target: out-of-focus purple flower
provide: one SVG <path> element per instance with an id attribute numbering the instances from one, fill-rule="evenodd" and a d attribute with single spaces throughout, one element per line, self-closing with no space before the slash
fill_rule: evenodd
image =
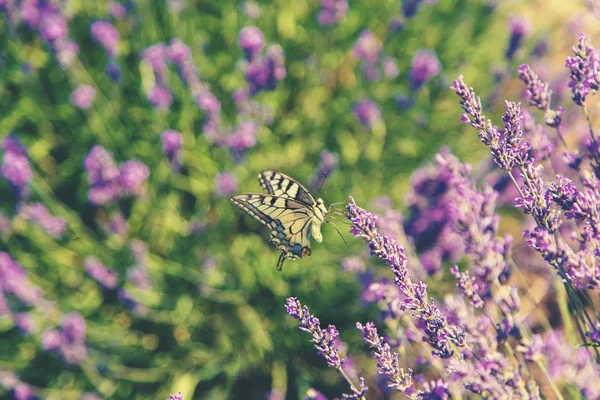
<path id="1" fill-rule="evenodd" d="M 18 382 L 13 389 L 13 392 L 14 400 L 33 400 L 34 396 L 32 388 L 28 385 L 22 382 Z"/>
<path id="2" fill-rule="evenodd" d="M 42 333 L 41 338 L 41 344 L 45 351 L 53 351 L 59 349 L 62 343 L 62 337 L 60 333 L 55 329 L 47 329 Z"/>
<path id="3" fill-rule="evenodd" d="M 286 300 L 286 310 L 288 314 L 300 322 L 300 329 L 309 333 L 312 335 L 312 341 L 319 354 L 325 358 L 329 366 L 335 368 L 340 368 L 343 361 L 340 357 L 334 345 L 334 341 L 338 337 L 339 333 L 335 326 L 330 325 L 324 330 L 321 328 L 319 319 L 310 313 L 307 306 L 303 306 L 297 298 L 291 297 Z"/>
<path id="4" fill-rule="evenodd" d="M 393 79 L 397 78 L 399 74 L 399 70 L 395 59 L 391 57 L 385 57 L 382 61 L 382 68 L 384 76 L 389 79 Z"/>
<path id="5" fill-rule="evenodd" d="M 524 138 L 529 144 L 531 148 L 530 150 L 530 154 L 533 159 L 540 161 L 548 159 L 552 156 L 556 147 L 553 141 L 549 137 L 548 133 L 541 124 L 536 124 L 534 118 L 529 111 L 525 109 L 521 113 L 523 118 L 522 122 Z"/>
<path id="6" fill-rule="evenodd" d="M 366 266 L 364 262 L 361 258 L 354 256 L 350 256 L 343 259 L 341 263 L 343 269 L 349 272 L 358 273 L 362 273 L 366 271 Z"/>
<path id="7" fill-rule="evenodd" d="M 18 208 L 19 215 L 44 229 L 47 233 L 53 237 L 57 238 L 62 236 L 66 228 L 66 222 L 64 218 L 56 216 L 52 216 L 44 204 L 37 202 L 29 204 L 21 203 Z"/>
<path id="8" fill-rule="evenodd" d="M 250 93 L 254 94 L 262 90 L 273 90 L 277 86 L 278 82 L 284 79 L 287 74 L 285 66 L 285 58 L 282 47 L 278 45 L 270 45 L 267 49 L 264 58 L 256 58 L 246 66 L 245 75 L 249 85 Z"/>
<path id="9" fill-rule="evenodd" d="M 169 108 L 172 102 L 172 94 L 170 90 L 165 86 L 157 84 L 153 86 L 148 94 L 148 99 L 156 108 L 160 110 L 164 110 Z"/>
<path id="10" fill-rule="evenodd" d="M 227 172 L 221 172 L 216 176 L 215 181 L 216 190 L 215 192 L 217 196 L 221 197 L 228 196 L 234 193 L 237 189 L 237 180 L 234 174 Z"/>
<path id="11" fill-rule="evenodd" d="M 238 41 L 240 47 L 244 53 L 245 58 L 249 61 L 253 60 L 260 55 L 263 49 L 265 44 L 265 40 L 263 34 L 260 29 L 254 26 L 249 26 L 241 29 L 239 34 Z"/>
<path id="12" fill-rule="evenodd" d="M 596 50 L 591 44 L 589 37 L 582 33 L 579 37 L 578 45 L 573 47 L 574 57 L 568 57 L 566 60 L 566 66 L 570 72 L 570 81 L 569 85 L 573 95 L 573 100 L 577 105 L 584 106 L 588 95 L 597 93 L 600 87 L 600 56 Z"/>
<path id="13" fill-rule="evenodd" d="M 240 124 L 236 129 L 233 134 L 227 137 L 226 145 L 235 153 L 238 154 L 243 154 L 244 151 L 255 146 L 256 142 L 256 137 L 255 137 L 258 127 L 254 122 L 250 121 L 245 121 Z"/>
<path id="14" fill-rule="evenodd" d="M 91 26 L 91 32 L 93 39 L 104 47 L 110 57 L 114 57 L 117 55 L 118 45 L 120 39 L 120 35 L 117 29 L 110 23 L 106 21 L 95 21 Z"/>
<path id="15" fill-rule="evenodd" d="M 157 73 L 160 75 L 165 74 L 167 69 L 168 51 L 168 47 L 163 43 L 159 43 L 143 50 L 141 55 L 143 59 L 149 63 L 155 73 Z"/>
<path id="16" fill-rule="evenodd" d="M 122 4 L 117 2 L 113 2 L 110 8 L 110 12 L 113 17 L 114 18 L 118 20 L 122 20 L 126 18 L 127 16 L 127 8 Z"/>
<path id="17" fill-rule="evenodd" d="M 42 299 L 42 292 L 40 288 L 31 283 L 24 269 L 6 252 L 0 252 L 0 290 L 4 295 L 11 294 L 23 304 L 32 306 L 39 304 Z"/>
<path id="18" fill-rule="evenodd" d="M 204 92 L 197 97 L 196 100 L 198 107 L 205 111 L 210 115 L 218 115 L 221 109 L 221 105 L 217 98 L 213 94 L 209 92 Z"/>
<path id="19" fill-rule="evenodd" d="M 427 3 L 432 4 L 437 2 L 437 0 L 406 0 L 404 1 L 403 1 L 401 6 L 403 13 L 406 18 L 412 18 L 416 13 L 419 7 L 422 3 Z"/>
<path id="20" fill-rule="evenodd" d="M 363 126 L 370 129 L 381 122 L 381 113 L 378 105 L 371 100 L 367 98 L 362 100 L 355 104 L 353 108 L 356 117 Z"/>
<path id="21" fill-rule="evenodd" d="M 28 335 L 32 334 L 36 327 L 34 319 L 30 313 L 22 312 L 24 313 L 19 313 L 14 316 L 14 320 L 16 325 L 23 334 Z"/>
<path id="22" fill-rule="evenodd" d="M 427 285 L 422 282 L 414 283 L 406 267 L 407 258 L 403 250 L 394 239 L 379 234 L 376 227 L 377 217 L 356 205 L 352 197 L 347 207 L 347 217 L 353 225 L 349 231 L 369 244 L 370 253 L 386 262 L 395 276 L 394 283 L 399 287 L 405 298 L 400 305 L 401 310 L 411 310 L 418 321 L 418 325 L 424 335 L 424 340 L 428 342 L 433 349 L 432 354 L 444 359 L 451 357 L 454 352 L 450 345 L 461 347 L 466 345 L 464 328 L 450 324 L 432 299 L 428 298 Z"/>
<path id="23" fill-rule="evenodd" d="M 472 88 L 468 88 L 460 75 L 451 87 L 461 98 L 460 104 L 465 112 L 461 118 L 462 122 L 467 123 L 479 131 L 479 136 L 481 140 L 490 150 L 492 154 L 494 162 L 502 169 L 506 171 L 510 171 L 516 166 L 523 166 L 528 157 L 527 157 L 530 147 L 528 143 L 523 140 L 523 132 L 521 129 L 521 122 L 520 103 L 515 103 L 508 101 L 505 102 L 506 112 L 502 119 L 504 125 L 504 129 L 500 130 L 494 126 L 482 113 L 481 102 L 480 98 L 475 96 L 475 92 Z"/>
<path id="24" fill-rule="evenodd" d="M 86 109 L 90 108 L 95 98 L 96 94 L 96 89 L 89 85 L 84 84 L 80 84 L 71 95 L 70 100 L 73 105 L 81 109 Z"/>
<path id="25" fill-rule="evenodd" d="M 4 152 L 0 171 L 5 178 L 16 188 L 20 191 L 32 180 L 32 172 L 26 149 L 21 144 L 19 140 L 14 135 L 7 135 L 2 142 L 2 148 Z"/>
<path id="26" fill-rule="evenodd" d="M 561 123 L 564 110 L 562 106 L 559 106 L 556 111 L 551 109 L 551 100 L 552 90 L 549 89 L 548 83 L 541 80 L 536 73 L 532 70 L 530 66 L 526 64 L 522 64 L 518 69 L 518 73 L 519 77 L 527 86 L 526 96 L 529 100 L 529 105 L 537 107 L 539 109 L 544 110 L 544 119 L 546 124 L 552 127 L 557 127 Z"/>
<path id="27" fill-rule="evenodd" d="M 342 20 L 346 15 L 348 11 L 349 5 L 347 0 L 321 0 L 321 4 L 322 8 L 317 17 L 319 24 L 326 27 L 331 25 Z"/>
<path id="28" fill-rule="evenodd" d="M 412 87 L 415 91 L 427 83 L 441 71 L 441 65 L 436 55 L 432 51 L 426 50 L 418 50 L 412 60 L 410 76 Z"/>
<path id="29" fill-rule="evenodd" d="M 127 270 L 127 276 L 129 280 L 137 287 L 143 290 L 146 290 L 152 288 L 152 283 L 148 275 L 145 267 L 141 265 L 136 266 L 132 267 Z"/>
<path id="30" fill-rule="evenodd" d="M 86 271 L 93 279 L 99 282 L 103 286 L 107 289 L 114 289 L 117 285 L 118 281 L 118 277 L 115 271 L 111 270 L 107 268 L 102 264 L 98 258 L 91 256 L 85 258 L 84 264 Z"/>
<path id="31" fill-rule="evenodd" d="M 317 170 L 311 182 L 311 187 L 318 188 L 326 177 L 330 175 L 337 169 L 339 162 L 339 156 L 335 153 L 333 153 L 328 150 L 323 150 L 320 155 L 320 161 L 318 165 Z"/>
<path id="32" fill-rule="evenodd" d="M 527 36 L 531 34 L 532 28 L 531 24 L 528 18 L 520 16 L 514 16 L 509 19 L 508 26 L 510 31 L 510 35 L 508 47 L 506 51 L 505 55 L 507 59 L 512 60 L 516 52 L 518 51 L 522 44 L 523 39 Z"/>
<path id="33" fill-rule="evenodd" d="M 327 400 L 327 398 L 324 394 L 313 388 L 309 388 L 306 393 L 304 400 Z"/>
<path id="34" fill-rule="evenodd" d="M 162 149 L 163 153 L 167 156 L 170 162 L 173 169 L 177 171 L 181 168 L 182 158 L 182 152 L 183 136 L 178 132 L 174 130 L 166 130 L 160 136 L 162 144 Z"/>
<path id="35" fill-rule="evenodd" d="M 150 170 L 144 163 L 139 160 L 129 160 L 119 166 L 120 176 L 120 182 L 123 193 L 130 195 L 140 195 L 143 191 L 143 186 L 150 174 Z"/>
<path id="36" fill-rule="evenodd" d="M 105 227 L 106 230 L 112 234 L 123 235 L 127 234 L 128 230 L 128 225 L 126 220 L 123 214 L 119 211 L 111 213 L 108 222 Z"/>
<path id="37" fill-rule="evenodd" d="M 353 48 L 352 53 L 355 58 L 364 62 L 370 65 L 375 65 L 379 60 L 382 47 L 382 43 L 371 30 L 362 30 Z"/>
<path id="38" fill-rule="evenodd" d="M 398 353 L 393 353 L 389 344 L 384 342 L 383 338 L 379 336 L 377 329 L 372 322 L 367 322 L 364 326 L 358 322 L 356 325 L 357 329 L 362 333 L 364 341 L 372 351 L 372 355 L 377 361 L 378 374 L 384 375 L 387 379 L 387 386 L 399 392 L 403 392 L 407 389 L 412 386 L 412 369 L 409 368 L 407 373 L 400 366 Z"/>
<path id="39" fill-rule="evenodd" d="M 110 61 L 107 65 L 106 69 L 106 73 L 111 80 L 115 82 L 119 82 L 121 75 L 121 71 L 119 65 L 114 61 Z"/>
<path id="40" fill-rule="evenodd" d="M 70 68 L 75 60 L 79 52 L 79 46 L 73 40 L 66 39 L 55 43 L 55 49 L 57 53 L 57 58 L 61 66 L 66 69 Z"/>
<path id="41" fill-rule="evenodd" d="M 168 400 L 183 400 L 183 396 L 182 392 L 177 392 L 179 393 L 174 394 L 170 396 L 169 396 Z"/>
<path id="42" fill-rule="evenodd" d="M 58 41 L 67 37 L 68 31 L 66 22 L 60 14 L 49 6 L 45 6 L 40 10 L 39 25 L 39 31 L 42 38 L 50 42 Z"/>
<path id="43" fill-rule="evenodd" d="M 70 313 L 64 315 L 61 320 L 62 336 L 64 340 L 69 343 L 75 343 L 84 341 L 86 336 L 86 325 L 85 321 L 82 316 L 77 313 Z"/>
<path id="44" fill-rule="evenodd" d="M 94 146 L 87 155 L 84 160 L 84 167 L 88 174 L 88 182 L 93 185 L 88 193 L 89 199 L 95 204 L 100 205 L 109 203 L 115 200 L 120 194 L 120 190 L 119 177 L 120 173 L 111 155 L 101 146 Z"/>
<path id="45" fill-rule="evenodd" d="M 259 18 L 261 14 L 260 6 L 255 2 L 250 0 L 243 2 L 242 8 L 243 12 L 250 18 L 255 20 Z"/>

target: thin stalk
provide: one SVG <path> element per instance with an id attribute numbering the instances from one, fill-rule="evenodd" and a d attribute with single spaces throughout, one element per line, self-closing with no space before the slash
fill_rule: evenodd
<path id="1" fill-rule="evenodd" d="M 348 383 L 351 389 L 354 393 L 360 393 L 360 390 L 358 390 L 350 378 L 342 368 L 341 366 L 336 368 Z M 362 400 L 366 400 L 365 396 L 364 395 L 359 398 Z"/>
<path id="2" fill-rule="evenodd" d="M 560 130 L 560 127 L 558 126 L 554 129 L 556 129 L 558 136 L 560 140 L 564 146 L 567 151 L 569 150 L 566 142 Z"/>
<path id="3" fill-rule="evenodd" d="M 598 147 L 596 138 L 593 129 L 586 102 L 585 104 L 584 102 L 583 107 L 584 113 L 585 115 L 593 145 L 593 150 L 592 157 L 597 161 L 599 161 L 600 157 L 598 153 L 599 149 Z"/>
<path id="4" fill-rule="evenodd" d="M 565 400 L 564 399 L 562 395 L 551 378 L 546 367 L 542 361 L 537 359 L 536 363 L 546 378 L 549 383 L 551 388 L 555 395 L 557 399 L 561 400 Z"/>

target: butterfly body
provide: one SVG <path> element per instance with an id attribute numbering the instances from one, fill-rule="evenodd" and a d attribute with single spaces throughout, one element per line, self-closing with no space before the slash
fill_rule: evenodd
<path id="1" fill-rule="evenodd" d="M 293 259 L 302 258 L 311 254 L 310 239 L 311 235 L 317 242 L 322 242 L 321 227 L 328 213 L 322 198 L 315 199 L 306 188 L 293 179 L 282 173 L 267 169 L 259 174 L 259 183 L 269 194 L 241 194 L 231 197 L 232 203 L 240 208 L 259 222 L 271 229 L 271 240 L 282 253 L 278 263 L 278 270 L 282 267 L 283 261 L 288 258 Z"/>

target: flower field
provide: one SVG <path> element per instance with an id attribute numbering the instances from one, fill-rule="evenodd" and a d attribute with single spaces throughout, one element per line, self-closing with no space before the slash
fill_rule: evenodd
<path id="1" fill-rule="evenodd" d="M 23 400 L 192 399 L 322 400 L 329 399 L 600 399 L 600 4 L 593 0 L 561 1 L 429 0 L 277 0 L 273 1 L 109 0 L 0 0 L 0 398 Z"/>

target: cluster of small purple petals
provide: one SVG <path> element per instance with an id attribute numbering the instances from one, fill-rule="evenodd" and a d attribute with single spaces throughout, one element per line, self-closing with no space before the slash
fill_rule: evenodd
<path id="1" fill-rule="evenodd" d="M 26 149 L 21 144 L 19 140 L 14 135 L 8 135 L 3 139 L 2 144 L 3 155 L 2 162 L 0 169 L 1 173 L 21 194 L 32 179 L 32 171 Z"/>
<path id="2" fill-rule="evenodd" d="M 18 313 L 14 315 L 14 320 L 15 324 L 21 332 L 25 335 L 30 335 L 36 330 L 36 325 L 33 317 L 31 313 L 24 312 Z"/>
<path id="3" fill-rule="evenodd" d="M 171 394 L 167 400 L 183 400 L 183 394 L 180 392 L 179 392 L 172 395 Z"/>
<path id="4" fill-rule="evenodd" d="M 589 37 L 582 33 L 580 34 L 578 44 L 573 47 L 574 57 L 568 57 L 566 60 L 566 66 L 569 70 L 570 74 L 570 80 L 569 87 L 571 88 L 573 101 L 578 105 L 583 106 L 589 94 L 594 94 L 600 89 L 600 56 L 594 47 L 591 45 Z"/>
<path id="5" fill-rule="evenodd" d="M 73 92 L 70 97 L 70 102 L 76 107 L 82 109 L 89 109 L 92 105 L 96 95 L 96 89 L 89 85 L 84 84 L 80 84 Z"/>
<path id="6" fill-rule="evenodd" d="M 330 325 L 325 329 L 321 328 L 319 319 L 310 313 L 307 306 L 303 306 L 297 298 L 291 297 L 286 300 L 286 310 L 288 314 L 300 322 L 300 329 L 309 333 L 312 335 L 312 341 L 319 354 L 325 358 L 329 366 L 335 368 L 340 368 L 343 361 L 340 357 L 337 350 L 334 345 L 335 339 L 339 336 L 339 332 L 335 326 Z"/>
<path id="7" fill-rule="evenodd" d="M 149 168 L 139 160 L 130 160 L 123 163 L 117 167 L 111 154 L 106 151 L 102 146 L 95 146 L 90 151 L 84 160 L 84 166 L 88 174 L 88 181 L 91 185 L 88 193 L 88 197 L 91 202 L 96 205 L 103 205 L 110 204 L 121 197 L 128 196 L 142 196 L 145 192 L 144 186 L 150 172 Z"/>
<path id="8" fill-rule="evenodd" d="M 390 268 L 395 276 L 394 282 L 406 297 L 400 306 L 402 310 L 411 310 L 418 321 L 417 325 L 424 335 L 424 340 L 428 342 L 433 348 L 432 354 L 444 358 L 450 358 L 454 352 L 450 345 L 461 347 L 465 346 L 465 337 L 464 328 L 450 325 L 440 310 L 436 305 L 433 299 L 428 299 L 427 290 L 427 285 L 422 282 L 413 283 L 406 266 L 407 259 L 402 248 L 397 244 L 396 240 L 380 235 L 377 231 L 376 225 L 377 217 L 356 205 L 352 197 L 347 207 L 347 217 L 352 224 L 350 231 L 357 237 L 363 238 L 368 244 L 371 254 L 383 260 Z"/>
<path id="9" fill-rule="evenodd" d="M 109 289 L 114 289 L 117 285 L 118 281 L 118 277 L 115 271 L 112 270 L 105 267 L 97 257 L 89 256 L 84 260 L 84 264 L 86 272 L 95 280 L 99 282 L 104 288 Z"/>
<path id="10" fill-rule="evenodd" d="M 18 212 L 21 217 L 39 226 L 53 237 L 58 238 L 62 236 L 66 228 L 66 222 L 64 218 L 56 216 L 52 216 L 45 205 L 36 201 L 35 203 L 20 203 L 18 207 Z"/>
<path id="11" fill-rule="evenodd" d="M 378 64 L 381 58 L 383 45 L 380 39 L 379 40 L 371 30 L 362 30 L 352 49 L 352 53 L 354 58 L 361 61 L 363 72 L 367 79 L 374 81 L 380 79 L 380 73 L 378 68 Z"/>
<path id="12" fill-rule="evenodd" d="M 449 397 L 449 385 L 443 379 L 439 378 L 438 379 L 430 381 L 423 382 L 423 390 L 416 391 L 413 387 L 409 388 L 406 392 L 408 398 L 412 400 L 447 400 Z M 422 375 L 415 377 L 415 381 L 420 381 L 425 379 L 421 379 Z"/>
<path id="13" fill-rule="evenodd" d="M 522 166 L 522 171 L 521 176 L 525 184 L 521 185 L 523 196 L 516 199 L 515 202 L 516 207 L 521 208 L 525 214 L 532 215 L 537 223 L 543 225 L 551 232 L 555 232 L 560 225 L 560 212 L 551 207 L 551 192 L 546 188 L 541 174 L 543 167 L 540 165 L 535 165 L 534 160 L 530 159 Z"/>
<path id="14" fill-rule="evenodd" d="M 10 371 L 5 371 L 0 369 L 0 387 L 1 387 L 8 391 L 12 391 L 13 397 L 16 400 L 35 400 L 33 389 L 27 384 L 19 379 L 14 372 Z"/>
<path id="15" fill-rule="evenodd" d="M 381 123 L 382 119 L 380 110 L 378 105 L 371 100 L 367 98 L 356 103 L 353 108 L 354 109 L 354 113 L 359 122 L 366 128 L 371 129 L 375 126 Z"/>
<path id="16" fill-rule="evenodd" d="M 84 319 L 78 313 L 71 313 L 63 316 L 61 320 L 61 327 L 60 331 L 51 328 L 44 331 L 41 337 L 41 343 L 44 350 L 51 352 L 55 351 L 61 354 L 65 361 L 72 364 L 79 364 L 87 358 L 86 331 L 86 324 Z"/>
<path id="17" fill-rule="evenodd" d="M 322 0 L 320 1 L 322 8 L 318 14 L 317 20 L 321 26 L 327 27 L 332 25 L 342 20 L 346 15 L 348 11 L 349 7 L 347 0 Z"/>
<path id="18" fill-rule="evenodd" d="M 523 339 L 520 344 L 515 349 L 522 354 L 524 359 L 529 362 L 539 362 L 542 358 L 543 340 L 541 336 L 535 333 L 531 338 Z"/>
<path id="19" fill-rule="evenodd" d="M 10 307 L 8 301 L 7 295 L 12 295 L 23 304 L 29 306 L 35 306 L 41 304 L 42 297 L 42 293 L 41 289 L 32 283 L 29 279 L 25 270 L 6 252 L 0 252 L 0 314 L 4 314 L 10 312 Z"/>
<path id="20" fill-rule="evenodd" d="M 164 110 L 170 107 L 172 100 L 172 95 L 167 83 L 168 53 L 168 47 L 163 43 L 159 43 L 143 50 L 141 55 L 142 59 L 150 65 L 154 74 L 155 81 L 154 85 L 147 94 L 148 100 L 158 109 Z"/>
<path id="21" fill-rule="evenodd" d="M 541 80 L 536 73 L 532 70 L 530 66 L 526 64 L 519 65 L 518 72 L 519 78 L 527 85 L 526 96 L 529 100 L 529 105 L 544 111 L 544 121 L 548 126 L 557 127 L 561 124 L 564 111 L 564 107 L 560 106 L 555 110 L 551 110 L 551 102 L 552 90 L 549 89 L 549 84 L 546 82 Z"/>
<path id="22" fill-rule="evenodd" d="M 421 4 L 424 3 L 432 4 L 437 2 L 437 0 L 407 0 L 403 1 L 401 6 L 403 14 L 406 18 L 412 18 L 416 13 Z"/>
<path id="23" fill-rule="evenodd" d="M 183 136 L 178 132 L 174 130 L 165 130 L 160 137 L 162 144 L 162 150 L 169 160 L 174 171 L 178 171 L 181 169 L 182 161 L 182 152 Z"/>
<path id="24" fill-rule="evenodd" d="M 412 386 L 412 369 L 409 368 L 407 373 L 399 364 L 399 354 L 392 352 L 389 344 L 384 342 L 383 338 L 379 336 L 376 328 L 372 322 L 367 322 L 364 326 L 360 323 L 356 324 L 357 329 L 362 333 L 364 341 L 372 351 L 372 355 L 377 361 L 378 374 L 384 375 L 387 379 L 387 386 L 399 392 L 403 392 Z"/>
<path id="25" fill-rule="evenodd" d="M 493 161 L 502 169 L 508 171 L 512 170 L 516 166 L 520 166 L 524 164 L 527 158 L 530 147 L 528 143 L 523 140 L 523 132 L 521 128 L 521 122 L 520 103 L 505 102 L 506 108 L 506 112 L 502 119 L 504 125 L 504 129 L 500 130 L 494 126 L 482 113 L 481 101 L 479 97 L 476 97 L 473 89 L 466 86 L 461 75 L 454 82 L 452 88 L 461 99 L 460 103 L 465 113 L 460 119 L 465 123 L 467 123 L 479 131 L 479 136 L 481 140 L 490 150 L 493 157 Z"/>
<path id="26" fill-rule="evenodd" d="M 120 35 L 117 29 L 110 22 L 104 21 L 97 21 L 92 24 L 90 28 L 93 39 L 97 42 L 104 47 L 107 53 L 110 57 L 114 57 L 117 55 L 118 47 L 117 49 L 120 38 Z"/>
<path id="27" fill-rule="evenodd" d="M 541 124 L 536 124 L 534 117 L 528 110 L 522 110 L 522 122 L 524 139 L 530 144 L 530 157 L 539 161 L 549 159 L 556 149 L 554 142 L 549 138 L 548 133 Z"/>
<path id="28" fill-rule="evenodd" d="M 253 95 L 261 91 L 270 90 L 274 90 L 279 82 L 283 80 L 287 74 L 285 63 L 285 57 L 281 45 L 273 44 L 267 47 L 264 57 L 256 57 L 245 66 L 245 77 L 248 84 L 249 93 Z"/>
<path id="29" fill-rule="evenodd" d="M 437 57 L 434 52 L 427 50 L 418 50 L 412 60 L 411 65 L 410 79 L 413 90 L 417 90 L 429 81 L 441 71 L 441 65 Z"/>
<path id="30" fill-rule="evenodd" d="M 229 196 L 235 193 L 237 189 L 237 179 L 233 173 L 227 172 L 220 172 L 215 178 L 215 196 L 222 197 Z"/>
<path id="31" fill-rule="evenodd" d="M 244 54 L 246 60 L 251 61 L 258 57 L 261 53 L 264 47 L 265 43 L 264 36 L 260 29 L 254 26 L 249 26 L 241 29 L 238 38 L 238 43 Z"/>
<path id="32" fill-rule="evenodd" d="M 454 265 L 450 270 L 451 274 L 454 275 L 457 281 L 456 286 L 464 297 L 470 301 L 474 308 L 481 308 L 485 305 L 484 298 L 488 296 L 489 289 L 486 284 L 480 285 L 476 278 L 470 275 L 469 271 L 460 272 L 457 265 Z"/>
<path id="33" fill-rule="evenodd" d="M 515 16 L 510 19 L 508 24 L 509 26 L 510 34 L 508 47 L 506 51 L 505 55 L 507 59 L 512 60 L 515 54 L 520 48 L 522 44 L 524 38 L 531 34 L 532 29 L 530 21 L 526 18 L 521 16 Z"/>

